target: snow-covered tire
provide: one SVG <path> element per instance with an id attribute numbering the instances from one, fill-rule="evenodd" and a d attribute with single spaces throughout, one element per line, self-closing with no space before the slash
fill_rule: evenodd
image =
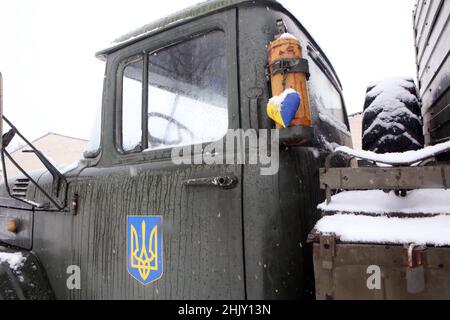
<path id="1" fill-rule="evenodd" d="M 390 78 L 368 87 L 364 107 L 362 130 L 362 149 L 379 153 L 404 152 L 410 150 L 417 150 L 423 148 L 424 141 L 421 111 L 421 105 L 418 98 L 418 93 L 415 85 L 414 80 L 406 78 Z"/>

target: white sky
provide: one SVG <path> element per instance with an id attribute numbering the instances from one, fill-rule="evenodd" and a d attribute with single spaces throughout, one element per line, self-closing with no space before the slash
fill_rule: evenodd
<path id="1" fill-rule="evenodd" d="M 101 49 L 118 36 L 158 18 L 199 2 L 199 0 L 173 0 L 161 2 L 146 0 L 129 0 L 125 1 L 109 0 L 0 0 L 0 69 L 4 77 L 4 113 L 31 141 L 49 131 L 88 139 L 97 107 L 100 103 L 104 66 L 94 56 L 95 52 Z M 344 88 L 344 94 L 349 114 L 362 110 L 366 86 L 369 82 L 391 76 L 416 76 L 413 40 L 412 16 L 415 0 L 280 0 L 303 23 L 330 59 L 340 78 Z"/>

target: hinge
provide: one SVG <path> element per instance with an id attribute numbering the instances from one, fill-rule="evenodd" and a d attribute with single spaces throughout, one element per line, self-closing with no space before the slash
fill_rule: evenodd
<path id="1" fill-rule="evenodd" d="M 282 19 L 278 19 L 276 22 L 277 34 L 275 35 L 275 39 L 278 39 L 282 34 L 287 33 L 287 28 L 285 23 Z"/>

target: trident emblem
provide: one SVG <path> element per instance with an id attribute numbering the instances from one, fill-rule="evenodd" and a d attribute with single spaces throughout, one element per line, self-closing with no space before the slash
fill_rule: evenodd
<path id="1" fill-rule="evenodd" d="M 127 237 L 127 249 L 128 271 L 133 277 L 144 285 L 146 285 L 162 277 L 162 231 L 161 227 L 162 223 L 162 217 L 158 216 L 128 216 Z"/>

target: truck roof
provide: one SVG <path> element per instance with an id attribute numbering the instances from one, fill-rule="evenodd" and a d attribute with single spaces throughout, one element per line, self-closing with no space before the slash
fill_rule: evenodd
<path id="1" fill-rule="evenodd" d="M 154 34 L 204 16 L 236 7 L 247 5 L 265 5 L 283 7 L 275 0 L 208 0 L 174 13 L 163 18 L 159 19 L 127 33 L 119 37 L 113 41 L 111 46 L 103 50 L 99 51 L 96 55 L 98 58 L 103 59 L 103 56 L 118 50 L 121 48 Z"/>
<path id="2" fill-rule="evenodd" d="M 233 8 L 247 6 L 266 6 L 283 12 L 290 16 L 308 37 L 311 42 L 320 53 L 327 63 L 335 76 L 341 87 L 343 87 L 330 61 L 320 47 L 309 33 L 298 20 L 298 19 L 287 10 L 276 0 L 208 0 L 182 10 L 152 22 L 125 34 L 114 40 L 111 46 L 96 53 L 96 57 L 105 61 L 105 56 L 131 44 L 135 43 L 143 39 L 166 30 L 205 16 Z"/>

